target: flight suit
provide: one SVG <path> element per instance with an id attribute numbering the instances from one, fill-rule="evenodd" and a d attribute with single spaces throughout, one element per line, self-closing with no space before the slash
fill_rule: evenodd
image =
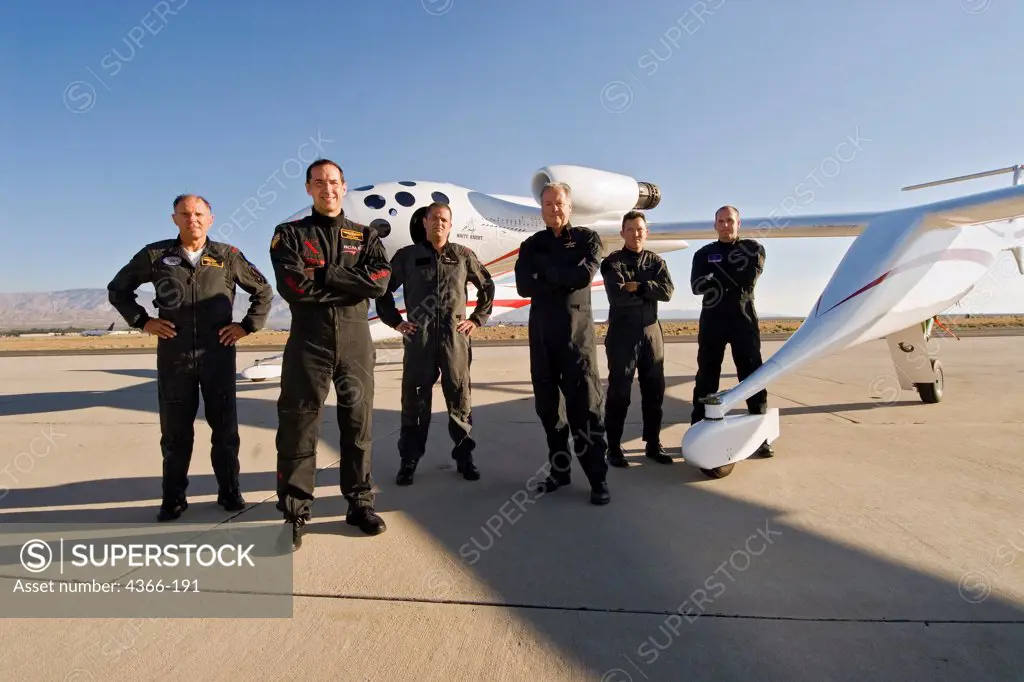
<path id="1" fill-rule="evenodd" d="M 342 214 L 333 218 L 313 211 L 312 215 L 276 226 L 271 243 L 270 254 L 280 295 L 289 303 L 292 322 L 282 361 L 281 392 L 277 403 L 279 424 L 276 440 L 278 455 L 278 507 L 293 524 L 310 519 L 315 486 L 316 454 L 322 409 L 333 381 L 337 396 L 337 418 L 340 435 L 340 488 L 349 505 L 349 514 L 372 512 L 372 411 L 374 396 L 374 371 L 376 355 L 369 329 L 368 300 L 378 297 L 386 290 L 391 270 L 382 241 L 374 229 L 350 221 Z"/>
<path id="2" fill-rule="evenodd" d="M 455 329 L 466 318 L 467 283 L 472 283 L 478 291 L 475 311 L 467 318 L 480 326 L 486 324 L 493 306 L 495 286 L 489 273 L 472 250 L 462 245 L 449 242 L 438 251 L 428 240 L 398 249 L 391 261 L 392 273 L 386 293 L 375 301 L 380 320 L 394 329 L 405 321 L 396 307 L 393 293 L 402 286 L 408 321 L 418 326 L 416 332 L 404 337 L 404 354 L 402 384 L 402 417 L 398 448 L 403 462 L 416 463 L 424 454 L 431 416 L 432 388 L 440 376 L 449 417 L 448 433 L 455 444 L 451 457 L 460 462 L 470 456 L 476 444 L 471 434 L 470 338 Z"/>
<path id="3" fill-rule="evenodd" d="M 590 286 L 599 266 L 602 247 L 599 235 L 589 228 L 567 225 L 558 237 L 550 227 L 535 233 L 522 242 L 515 267 L 516 290 L 521 297 L 531 299 L 528 324 L 531 374 L 536 410 L 546 433 L 551 473 L 543 485 L 548 491 L 570 482 L 571 459 L 568 448 L 571 428 L 575 453 L 591 485 L 595 490 L 605 486 L 607 470 L 605 429 L 603 419 L 603 393 L 599 375 Z"/>
<path id="4" fill-rule="evenodd" d="M 140 250 L 115 276 L 107 286 L 109 302 L 132 328 L 142 329 L 151 316 L 138 302 L 135 291 L 142 283 L 152 283 L 155 291 L 154 305 L 159 318 L 173 323 L 177 335 L 170 339 L 157 338 L 157 375 L 163 463 L 163 509 L 168 510 L 185 503 L 189 469 L 194 441 L 194 425 L 201 392 L 205 408 L 205 417 L 212 431 L 211 458 L 221 501 L 239 495 L 239 438 L 236 398 L 236 347 L 221 345 L 218 330 L 232 323 L 236 284 L 250 295 L 250 306 L 240 325 L 250 334 L 262 328 L 271 309 L 273 290 L 261 272 L 235 247 L 207 239 L 201 258 L 194 267 L 182 247 L 180 237 L 151 243 Z"/>
<path id="5" fill-rule="evenodd" d="M 743 380 L 762 365 L 759 323 L 754 304 L 754 287 L 764 268 L 765 251 L 762 245 L 751 239 L 741 239 L 733 243 L 714 242 L 703 247 L 694 254 L 691 272 L 691 288 L 694 294 L 703 296 L 698 337 L 698 366 L 693 397 L 692 425 L 705 417 L 705 406 L 699 399 L 718 392 L 721 370 L 726 344 L 730 345 L 739 381 Z M 749 398 L 746 402 L 750 414 L 764 414 L 767 409 L 767 390 L 762 390 Z"/>
<path id="6" fill-rule="evenodd" d="M 668 302 L 675 291 L 666 262 L 657 254 L 646 250 L 638 253 L 624 248 L 611 254 L 602 262 L 601 271 L 609 303 L 609 324 L 605 344 L 609 371 L 605 418 L 610 456 L 621 455 L 621 439 L 630 402 L 634 373 L 639 372 L 643 426 L 643 439 L 649 448 L 660 448 L 660 432 L 662 423 L 665 386 L 663 333 L 658 317 L 658 302 Z M 638 282 L 637 292 L 630 292 L 623 288 L 625 282 Z"/>

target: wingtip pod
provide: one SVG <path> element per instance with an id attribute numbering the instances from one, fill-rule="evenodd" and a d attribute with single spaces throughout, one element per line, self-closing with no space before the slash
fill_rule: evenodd
<path id="1" fill-rule="evenodd" d="M 766 441 L 770 443 L 779 437 L 779 408 L 771 408 L 764 414 L 754 414 L 727 416 L 721 419 L 705 419 L 693 425 L 685 432 L 681 445 L 681 451 L 686 463 L 702 469 L 715 469 L 749 458 Z"/>
<path id="2" fill-rule="evenodd" d="M 258 363 L 242 370 L 240 374 L 245 379 L 251 381 L 262 381 L 269 379 L 280 378 L 282 368 L 280 364 L 262 364 Z"/>

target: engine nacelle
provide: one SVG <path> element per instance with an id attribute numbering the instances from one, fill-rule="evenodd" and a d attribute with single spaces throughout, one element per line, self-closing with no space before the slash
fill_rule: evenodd
<path id="1" fill-rule="evenodd" d="M 620 216 L 633 209 L 642 210 L 654 209 L 660 202 L 661 196 L 659 188 L 651 183 L 639 182 L 628 176 L 592 168 L 570 165 L 552 165 L 540 169 L 533 176 L 531 186 L 533 197 L 540 205 L 541 201 L 540 193 L 547 182 L 563 182 L 570 186 L 574 213 L 589 216 Z"/>

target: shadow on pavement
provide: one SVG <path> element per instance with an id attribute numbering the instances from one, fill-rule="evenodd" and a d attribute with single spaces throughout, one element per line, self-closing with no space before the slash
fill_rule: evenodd
<path id="1" fill-rule="evenodd" d="M 480 583 L 496 596 L 492 604 L 512 606 L 544 641 L 610 680 L 736 678 L 810 680 L 871 678 L 873 660 L 904 660 L 908 679 L 995 679 L 1006 672 L 1005 659 L 991 655 L 994 643 L 968 634 L 938 660 L 906 651 L 907 641 L 878 629 L 855 636 L 815 635 L 828 649 L 800 655 L 800 642 L 780 641 L 779 621 L 824 627 L 829 623 L 909 623 L 921 628 L 952 622 L 1002 621 L 1024 624 L 1024 613 L 1015 605 L 978 591 L 978 586 L 939 579 L 792 526 L 779 510 L 742 501 L 734 477 L 713 482 L 679 460 L 669 467 L 632 458 L 643 465 L 608 471 L 613 503 L 599 508 L 589 504 L 589 488 L 576 460 L 571 486 L 546 495 L 532 491 L 529 484 L 543 479 L 547 451 L 532 400 L 511 399 L 473 409 L 481 481 L 465 482 L 453 470 L 444 412 L 435 412 L 427 452 L 412 487 L 398 487 L 393 480 L 399 464 L 393 433 L 399 418 L 394 410 L 375 410 L 374 478 L 378 486 L 377 510 L 400 513 L 391 524 L 410 519 L 449 553 L 447 567 L 431 579 L 450 586 L 446 593 L 419 575 L 407 575 L 400 591 L 422 595 L 421 600 L 461 604 L 459 584 Z M 154 442 L 153 476 L 91 481 L 11 491 L 2 502 L 1 522 L 151 522 L 155 510 L 150 504 L 82 510 L 60 509 L 72 505 L 109 505 L 151 500 L 159 495 L 159 448 Z M 6 397 L 5 414 L 112 405 L 151 412 L 156 410 L 153 384 L 112 391 Z M 365 538 L 343 521 L 345 502 L 338 494 L 338 469 L 335 465 L 320 471 L 307 552 L 316 550 L 317 534 L 351 535 L 354 542 L 378 542 L 387 538 Z M 549 615 L 552 609 L 575 614 L 583 629 L 589 617 L 647 618 L 641 638 L 592 639 Z M 274 400 L 239 397 L 240 424 L 276 424 Z M 210 502 L 191 505 L 182 521 L 215 521 L 233 516 Z M 243 490 L 273 491 L 274 472 L 243 472 Z M 688 422 L 689 402 L 667 396 L 665 426 Z M 280 518 L 271 500 L 248 510 L 234 521 Z M 727 641 L 722 621 L 752 621 L 743 641 Z M 625 438 L 639 436 L 639 394 L 635 384 Z M 217 493 L 212 475 L 191 476 L 190 495 Z M 819 411 L 867 409 L 864 403 L 789 410 L 794 417 Z M 321 432 L 321 450 L 336 453 L 337 429 L 330 423 Z M 523 382 L 474 382 L 475 389 L 507 390 L 530 385 Z M 17 551 L 0 547 L 0 572 L 18 563 Z M 999 653 L 1024 665 L 1024 647 Z M 370 586 L 355 598 L 390 598 Z M 743 467 L 771 467 L 774 461 L 751 459 Z M 670 391 L 692 378 L 668 377 Z M 677 659 L 709 667 L 680 670 Z M 194 458 L 208 456 L 206 444 L 197 443 Z M 438 389 L 433 409 L 444 409 Z M 743 648 L 743 656 L 729 656 L 730 648 Z M 1006 636 L 1024 635 L 1018 624 Z M 619 668 L 629 676 L 607 676 Z M 722 632 L 711 640 L 700 633 Z M 324 416 L 333 422 L 333 405 Z"/>

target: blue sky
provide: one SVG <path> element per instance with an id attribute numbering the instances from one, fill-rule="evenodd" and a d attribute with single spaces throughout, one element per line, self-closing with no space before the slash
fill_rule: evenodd
<path id="1" fill-rule="evenodd" d="M 804 183 L 813 182 L 814 202 L 797 204 L 798 212 L 852 211 L 901 206 L 1008 185 L 1009 176 L 903 194 L 900 186 L 1024 162 L 1019 47 L 1024 5 L 1016 0 L 907 0 L 903 2 L 705 0 L 693 2 L 394 0 L 337 3 L 213 2 L 198 0 L 20 3 L 0 10 L 5 101 L 0 106 L 4 182 L 0 183 L 4 244 L 0 292 L 102 287 L 142 244 L 176 234 L 169 216 L 172 196 L 186 191 L 204 194 L 224 221 L 276 173 L 274 202 L 232 241 L 269 273 L 268 245 L 274 224 L 309 203 L 293 159 L 312 135 L 345 170 L 350 186 L 398 179 L 443 180 L 490 192 L 528 194 L 532 172 L 546 164 L 575 163 L 620 172 L 660 185 L 664 200 L 648 215 L 652 221 L 705 217 L 728 202 L 750 217 L 777 209 Z M 806 314 L 852 240 L 848 239 L 765 240 L 769 261 L 758 292 L 758 308 L 767 313 Z M 976 311 L 1024 312 L 1024 279 L 1001 267 Z M 667 257 L 676 281 L 684 284 L 670 307 L 697 307 L 686 286 L 693 251 L 705 242 L 691 242 L 691 249 Z M 862 140 L 855 154 L 839 144 L 854 136 Z"/>

